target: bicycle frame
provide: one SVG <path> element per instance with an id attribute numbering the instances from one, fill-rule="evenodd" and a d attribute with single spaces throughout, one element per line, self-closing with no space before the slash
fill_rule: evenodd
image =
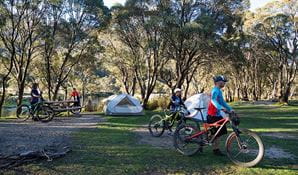
<path id="1" fill-rule="evenodd" d="M 33 116 L 36 112 L 38 109 L 38 108 L 44 104 L 44 101 L 43 100 L 39 100 L 38 102 L 32 105 L 30 105 L 30 114 Z"/>
<path id="2" fill-rule="evenodd" d="M 196 133 L 193 135 L 187 138 L 188 139 L 192 139 L 201 135 L 206 134 L 211 127 L 220 127 L 217 131 L 213 136 L 210 141 L 212 143 L 215 139 L 218 134 L 221 130 L 226 124 L 226 123 L 230 121 L 228 117 L 226 118 L 224 118 L 216 122 L 211 124 L 205 123 L 203 123 L 203 126 L 204 130 Z"/>
<path id="3" fill-rule="evenodd" d="M 162 120 L 166 121 L 169 121 L 171 125 L 172 126 L 177 119 L 180 114 L 182 118 L 183 116 L 184 118 L 183 111 L 181 109 L 177 111 L 173 114 L 175 115 L 172 114 L 168 115 L 167 115 L 165 110 L 164 112 L 165 118 Z M 170 115 L 174 115 L 172 116 Z"/>

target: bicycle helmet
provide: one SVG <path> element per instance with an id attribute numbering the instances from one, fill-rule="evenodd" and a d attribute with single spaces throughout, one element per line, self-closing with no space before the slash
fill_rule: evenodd
<path id="1" fill-rule="evenodd" d="M 216 76 L 213 78 L 214 82 L 220 82 L 218 81 L 228 82 L 227 78 L 226 77 L 222 75 L 217 75 L 219 76 Z"/>
<path id="2" fill-rule="evenodd" d="M 183 91 L 179 88 L 176 88 L 174 91 L 174 93 Z"/>

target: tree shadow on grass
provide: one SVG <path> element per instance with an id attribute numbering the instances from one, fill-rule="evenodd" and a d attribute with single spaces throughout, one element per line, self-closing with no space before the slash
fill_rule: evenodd
<path id="1" fill-rule="evenodd" d="M 136 174 L 149 173 L 153 172 L 163 174 L 179 172 L 189 174 L 196 173 L 209 174 L 214 174 L 233 173 L 238 167 L 233 165 L 227 157 L 217 157 L 212 154 L 211 148 L 206 148 L 202 154 L 197 154 L 191 157 L 184 156 L 172 149 L 171 150 L 158 148 L 149 145 L 139 144 L 137 135 L 131 131 L 125 129 L 107 128 L 100 128 L 85 129 L 81 129 L 80 132 L 74 134 L 73 141 L 73 152 L 61 159 L 57 159 L 50 163 L 45 161 L 34 164 L 31 170 L 33 174 L 37 170 L 40 172 L 48 172 L 48 174 L 107 174 Z M 255 168 L 268 169 L 278 169 L 283 170 L 292 165 L 292 163 L 284 163 L 284 161 L 273 161 L 266 159 Z"/>
<path id="2" fill-rule="evenodd" d="M 180 154 L 172 149 L 172 150 L 156 148 L 150 145 L 138 144 L 137 138 L 134 133 L 117 129 L 101 128 L 97 131 L 81 132 L 77 138 L 80 140 L 84 140 L 84 146 L 79 150 L 77 150 L 76 154 L 81 156 L 82 159 L 75 163 L 81 164 L 85 167 L 92 166 L 100 166 L 105 170 L 110 167 L 119 167 L 120 169 L 132 166 L 139 167 L 136 169 L 132 168 L 128 168 L 128 172 L 133 173 L 137 173 L 145 171 L 148 169 L 161 169 L 166 171 L 177 172 L 181 171 L 189 173 L 198 172 L 203 172 L 202 169 L 206 170 L 211 169 L 216 169 L 224 167 L 234 167 L 233 165 L 227 157 L 217 157 L 212 154 L 211 148 L 206 148 L 202 154 L 197 154 L 191 157 L 187 157 Z M 275 162 L 276 166 L 272 166 L 272 160 L 266 159 L 257 166 L 257 168 L 278 168 L 282 166 L 292 165 L 283 161 L 279 163 Z"/>

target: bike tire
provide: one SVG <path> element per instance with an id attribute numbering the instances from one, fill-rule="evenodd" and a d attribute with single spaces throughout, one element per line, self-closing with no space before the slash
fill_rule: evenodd
<path id="1" fill-rule="evenodd" d="M 187 140 L 186 137 L 188 137 L 200 131 L 200 128 L 194 128 L 191 126 L 186 125 L 188 124 L 182 124 L 176 128 L 173 138 L 173 144 L 176 150 L 180 153 L 187 156 L 191 156 L 194 155 L 202 149 L 202 147 L 199 140 L 191 139 L 192 140 Z M 187 146 L 189 147 L 185 149 L 185 146 Z"/>
<path id="2" fill-rule="evenodd" d="M 29 119 L 31 115 L 30 106 L 28 105 L 23 104 L 19 106 L 16 111 L 16 115 L 19 120 L 24 121 L 28 120 Z"/>
<path id="3" fill-rule="evenodd" d="M 151 135 L 155 137 L 159 137 L 162 136 L 165 130 L 165 122 L 162 117 L 162 116 L 158 114 L 154 114 L 156 115 L 153 115 L 150 119 L 148 126 L 149 131 Z"/>
<path id="4" fill-rule="evenodd" d="M 38 107 L 37 111 L 36 112 L 36 116 L 34 116 L 38 118 L 38 120 L 40 120 L 42 122 L 48 122 L 52 120 L 54 116 L 54 112 L 52 108 L 51 107 L 42 105 L 43 106 Z"/>
<path id="5" fill-rule="evenodd" d="M 80 115 L 82 109 L 81 108 L 79 109 L 71 110 L 70 112 L 75 115 Z"/>
<path id="6" fill-rule="evenodd" d="M 255 133 L 249 130 L 245 129 L 238 129 L 240 130 L 240 134 L 239 135 L 244 145 L 240 148 L 239 144 L 239 140 L 235 132 L 233 132 L 227 137 L 225 147 L 226 147 L 227 155 L 232 162 L 239 166 L 246 167 L 252 167 L 256 165 L 263 159 L 265 150 L 264 145 L 260 137 Z M 252 140 L 257 144 L 254 144 L 248 141 Z M 242 153 L 246 155 L 238 157 L 241 153 Z M 254 153 L 257 152 L 256 156 L 253 156 Z M 256 149 L 253 149 L 253 145 L 254 146 L 256 146 Z M 247 155 L 247 158 L 243 157 Z M 235 149 L 235 151 L 233 150 L 231 149 Z M 244 162 L 243 160 L 239 159 L 244 159 Z M 252 148 L 251 150 L 248 149 Z M 235 145 L 237 146 L 232 146 Z"/>

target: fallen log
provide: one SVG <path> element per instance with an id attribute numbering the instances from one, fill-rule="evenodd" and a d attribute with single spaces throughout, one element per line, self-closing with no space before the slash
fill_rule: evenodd
<path id="1" fill-rule="evenodd" d="M 39 160 L 44 160 L 51 161 L 54 159 L 56 159 L 64 156 L 68 153 L 72 151 L 71 150 L 69 147 L 65 147 L 64 146 L 63 151 L 53 150 L 54 149 L 49 150 L 43 149 L 45 150 L 37 151 L 29 151 L 15 155 L 5 156 L 0 157 L 0 169 L 7 169 L 19 166 L 24 164 L 33 162 Z"/>

